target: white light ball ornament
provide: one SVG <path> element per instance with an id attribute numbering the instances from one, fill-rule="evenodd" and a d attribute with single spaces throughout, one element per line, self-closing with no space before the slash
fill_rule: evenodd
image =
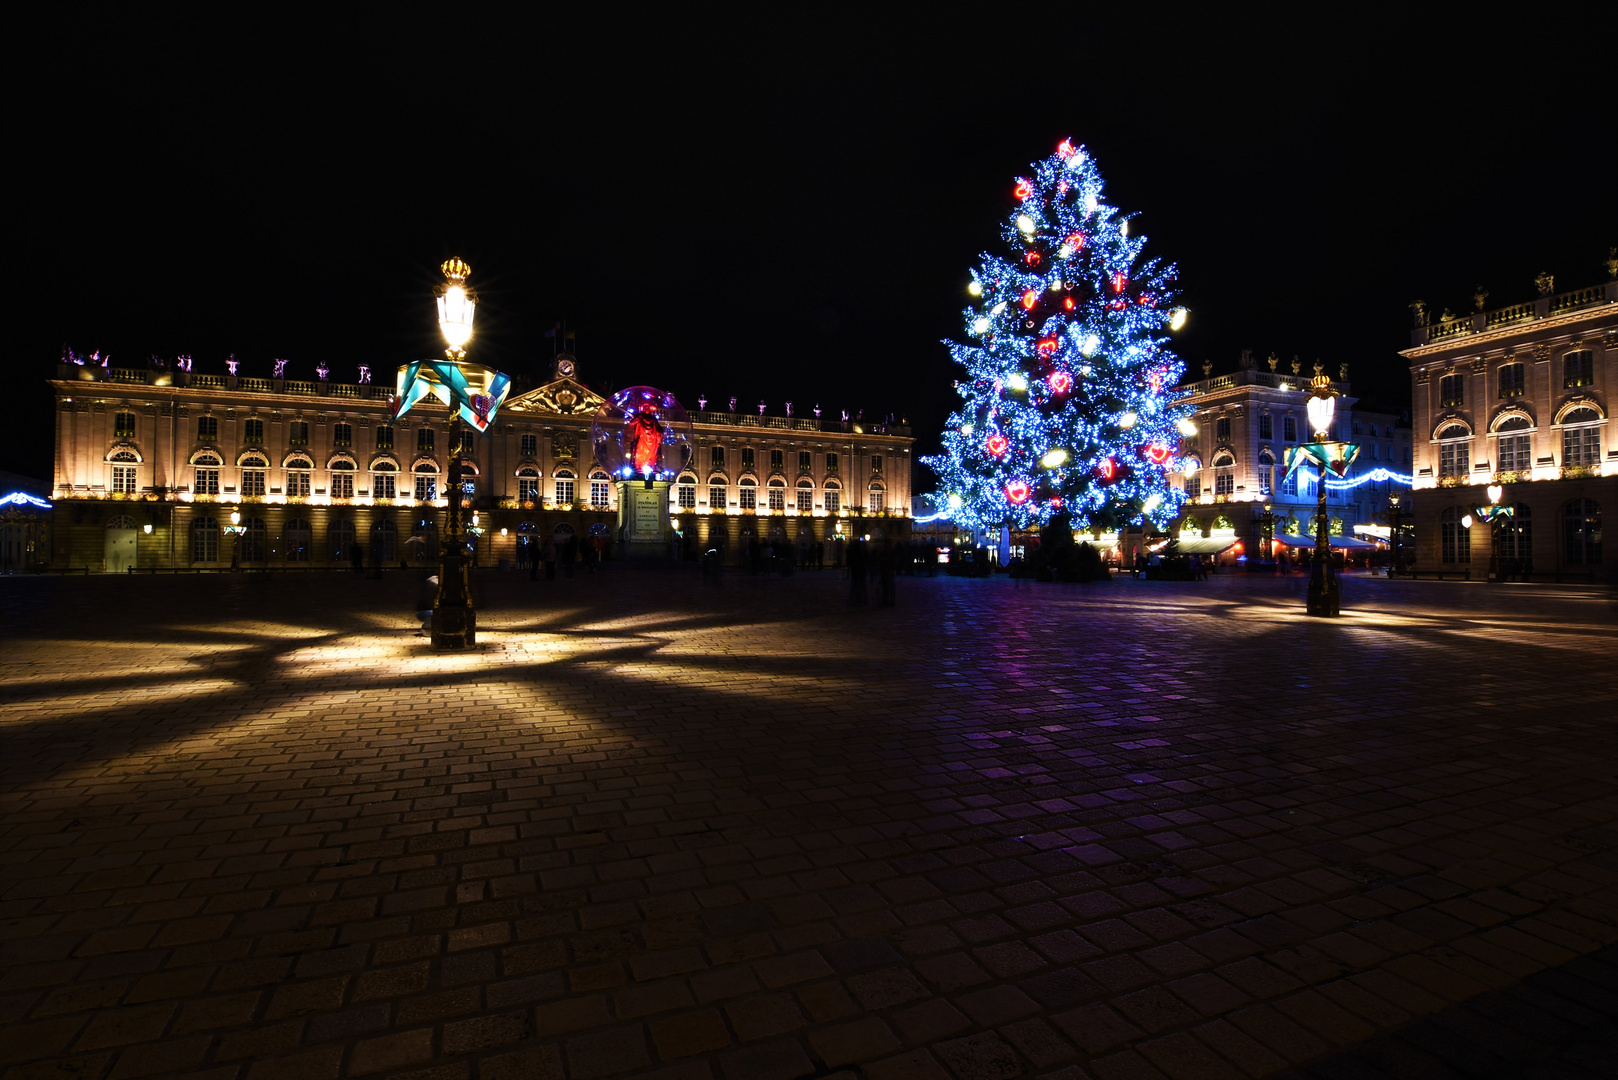
<path id="1" fill-rule="evenodd" d="M 1188 418 L 1182 418 L 1177 424 L 1177 429 L 1181 435 L 1189 438 L 1197 435 L 1199 430 L 1196 424 Z"/>
<path id="2" fill-rule="evenodd" d="M 968 284 L 967 289 L 968 293 L 974 297 L 981 296 L 983 291 L 982 284 L 975 279 Z"/>
<path id="3" fill-rule="evenodd" d="M 987 317 L 979 317 L 973 324 L 973 333 L 979 335 L 986 333 L 989 329 L 991 324 Z"/>
<path id="4" fill-rule="evenodd" d="M 1016 226 L 1024 235 L 1031 235 L 1035 230 L 1035 224 L 1032 218 L 1025 214 L 1020 214 L 1016 220 Z"/>
<path id="5" fill-rule="evenodd" d="M 1188 314 L 1188 310 L 1183 307 L 1173 308 L 1170 314 L 1169 328 L 1173 331 L 1178 331 L 1183 328 L 1187 320 Z"/>
<path id="6" fill-rule="evenodd" d="M 1027 378 L 1022 373 L 1013 373 L 1006 378 L 1006 386 L 1015 391 L 1021 392 L 1026 390 L 1028 386 Z"/>

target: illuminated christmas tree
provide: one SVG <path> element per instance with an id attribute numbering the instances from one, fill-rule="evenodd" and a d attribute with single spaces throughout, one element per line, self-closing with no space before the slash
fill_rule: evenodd
<path id="1" fill-rule="evenodd" d="M 1174 266 L 1140 259 L 1146 237 L 1130 235 L 1128 216 L 1103 200 L 1103 181 L 1086 150 L 1066 142 L 1014 187 L 1015 206 L 1002 228 L 1010 259 L 985 253 L 967 289 L 974 301 L 963 314 L 973 344 L 946 343 L 968 377 L 956 384 L 963 401 L 943 434 L 944 454 L 926 460 L 940 477 L 940 490 L 955 522 L 974 528 L 1033 528 L 1064 514 L 1076 524 L 1110 528 L 1146 519 L 1161 528 L 1178 516 L 1180 494 L 1168 484 L 1182 435 L 1194 433 L 1189 406 L 1175 404 L 1172 395 L 1185 369 L 1166 346 L 1166 331 L 1183 326 L 1185 310 L 1174 306 Z"/>

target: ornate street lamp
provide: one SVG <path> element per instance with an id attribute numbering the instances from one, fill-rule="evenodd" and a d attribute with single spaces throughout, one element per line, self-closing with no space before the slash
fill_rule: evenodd
<path id="1" fill-rule="evenodd" d="M 239 553 L 241 534 L 245 531 L 245 527 L 241 525 L 241 514 L 234 510 L 230 514 L 230 525 L 225 527 L 225 531 L 233 536 L 233 543 L 231 563 L 230 569 L 237 572 L 240 568 Z"/>
<path id="2" fill-rule="evenodd" d="M 1327 512 L 1327 480 L 1329 475 L 1345 476 L 1359 450 L 1358 444 L 1329 440 L 1338 392 L 1317 362 L 1307 409 L 1315 441 L 1289 449 L 1285 455 L 1288 475 L 1306 461 L 1312 461 L 1318 469 L 1318 496 L 1316 520 L 1316 540 L 1306 606 L 1308 615 L 1334 617 L 1340 614 L 1340 584 L 1331 561 Z"/>
<path id="3" fill-rule="evenodd" d="M 471 338 L 477 296 L 466 283 L 471 268 L 457 257 L 441 265 L 446 282 L 435 290 L 440 329 L 446 343 L 445 361 L 417 361 L 400 368 L 392 408 L 395 420 L 430 394 L 449 407 L 449 457 L 446 526 L 442 540 L 438 591 L 435 596 L 430 636 L 433 649 L 460 650 L 475 646 L 475 610 L 471 602 L 467 537 L 480 530 L 463 527 L 464 493 L 462 487 L 463 421 L 480 432 L 487 430 L 510 388 L 510 378 L 492 369 L 465 362 L 466 344 Z"/>
<path id="4" fill-rule="evenodd" d="M 1275 516 L 1273 512 L 1273 503 L 1267 500 L 1263 505 L 1263 513 L 1261 521 L 1260 548 L 1260 562 L 1266 564 L 1271 563 L 1273 556 L 1273 543 Z"/>
<path id="5" fill-rule="evenodd" d="M 1502 528 L 1514 515 L 1514 507 L 1499 505 L 1504 490 L 1500 484 L 1487 486 L 1486 491 L 1491 505 L 1475 508 L 1475 513 L 1478 519 L 1489 524 L 1491 543 L 1487 580 L 1491 582 L 1501 581 L 1501 567 L 1499 553 Z"/>
<path id="6" fill-rule="evenodd" d="M 1387 516 L 1390 527 L 1391 549 L 1391 561 L 1387 574 L 1388 578 L 1394 578 L 1401 568 L 1402 558 L 1401 548 L 1403 520 L 1409 515 L 1404 511 L 1398 494 L 1390 492 Z"/>

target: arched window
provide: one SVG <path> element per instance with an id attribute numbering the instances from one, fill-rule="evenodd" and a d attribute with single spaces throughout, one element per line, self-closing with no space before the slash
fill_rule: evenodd
<path id="1" fill-rule="evenodd" d="M 1460 424 L 1452 424 L 1441 429 L 1438 433 L 1440 460 L 1439 476 L 1465 477 L 1471 469 L 1470 454 L 1471 431 L 1465 426 Z"/>
<path id="2" fill-rule="evenodd" d="M 283 467 L 286 471 L 286 494 L 290 497 L 307 497 L 311 494 L 313 461 L 304 454 L 291 454 L 283 461 Z"/>
<path id="3" fill-rule="evenodd" d="M 773 476 L 767 482 L 767 490 L 768 508 L 772 511 L 784 511 L 786 486 L 783 480 Z"/>
<path id="4" fill-rule="evenodd" d="M 682 510 L 694 510 L 696 506 L 696 476 L 689 473 L 682 473 L 676 481 L 676 504 Z"/>
<path id="5" fill-rule="evenodd" d="M 293 518 L 286 523 L 284 532 L 285 548 L 284 554 L 286 562 L 309 562 L 312 545 L 312 531 L 308 521 L 300 518 Z"/>
<path id="6" fill-rule="evenodd" d="M 372 497 L 379 499 L 394 499 L 397 494 L 397 478 L 398 466 L 396 462 L 385 458 L 372 461 Z"/>
<path id="7" fill-rule="evenodd" d="M 1274 458 L 1270 450 L 1266 448 L 1260 451 L 1258 459 L 1259 464 L 1258 473 L 1259 491 L 1261 495 L 1267 496 L 1272 493 Z"/>
<path id="8" fill-rule="evenodd" d="M 1601 458 L 1601 415 L 1591 408 L 1581 407 L 1566 412 L 1561 419 L 1563 455 L 1563 467 L 1598 466 Z"/>
<path id="9" fill-rule="evenodd" d="M 251 452 L 240 455 L 237 464 L 242 469 L 241 476 L 240 494 L 244 497 L 263 497 L 266 493 L 268 460 L 261 453 Z"/>
<path id="10" fill-rule="evenodd" d="M 331 550 L 331 561 L 338 563 L 352 563 L 357 546 L 356 532 L 352 521 L 346 518 L 336 518 L 331 520 L 328 529 L 328 545 Z"/>
<path id="11" fill-rule="evenodd" d="M 438 528 L 435 520 L 429 517 L 422 517 L 417 520 L 410 535 L 405 542 L 409 557 L 419 562 L 428 563 L 434 561 L 440 548 Z"/>
<path id="12" fill-rule="evenodd" d="M 391 520 L 381 519 L 373 523 L 370 532 L 370 543 L 372 559 L 383 565 L 390 565 L 397 559 L 397 528 Z"/>
<path id="13" fill-rule="evenodd" d="M 335 499 L 348 499 L 354 497 L 354 478 L 357 467 L 355 462 L 344 454 L 331 459 L 328 465 L 330 472 L 330 496 Z"/>
<path id="14" fill-rule="evenodd" d="M 1449 507 L 1440 512 L 1440 524 L 1441 561 L 1446 564 L 1470 564 L 1470 530 L 1462 521 L 1463 517 L 1470 517 L 1464 509 L 1457 507 Z"/>
<path id="15" fill-rule="evenodd" d="M 516 529 L 516 559 L 519 567 L 527 568 L 537 560 L 540 550 L 537 525 L 526 521 L 519 524 Z"/>
<path id="16" fill-rule="evenodd" d="M 595 470 L 590 473 L 590 504 L 594 509 L 603 510 L 608 508 L 610 501 L 611 480 L 607 473 L 601 470 Z"/>
<path id="17" fill-rule="evenodd" d="M 239 540 L 239 557 L 241 562 L 264 562 L 267 558 L 267 529 L 263 519 L 256 517 L 244 517 L 241 522 L 242 530 Z"/>
<path id="18" fill-rule="evenodd" d="M 517 469 L 515 474 L 517 481 L 517 496 L 519 501 L 525 503 L 538 502 L 540 498 L 539 490 L 540 480 L 539 470 L 533 466 L 524 466 Z"/>
<path id="19" fill-rule="evenodd" d="M 873 482 L 868 489 L 868 506 L 870 511 L 874 513 L 881 512 L 885 509 L 885 487 L 880 483 Z"/>
<path id="20" fill-rule="evenodd" d="M 829 514 L 837 514 L 841 512 L 840 501 L 841 497 L 840 484 L 836 479 L 828 478 L 825 483 L 824 498 L 825 511 Z"/>
<path id="21" fill-rule="evenodd" d="M 431 501 L 437 499 L 438 467 L 433 461 L 421 461 L 416 463 L 413 469 L 414 479 L 414 496 L 417 501 Z"/>
<path id="22" fill-rule="evenodd" d="M 116 493 L 135 494 L 138 488 L 137 469 L 138 456 L 132 451 L 127 449 L 120 449 L 112 452 L 107 459 L 111 462 L 111 490 Z"/>
<path id="23" fill-rule="evenodd" d="M 203 562 L 217 562 L 219 553 L 220 528 L 216 519 L 210 516 L 193 518 L 190 529 L 191 539 L 191 559 L 192 563 Z"/>
<path id="24" fill-rule="evenodd" d="M 808 514 L 813 512 L 813 484 L 812 480 L 805 478 L 798 481 L 795 489 L 796 501 L 796 508 L 800 514 Z"/>
<path id="25" fill-rule="evenodd" d="M 1234 492 L 1235 457 L 1228 451 L 1220 451 L 1213 457 L 1215 496 L 1231 496 Z"/>
<path id="26" fill-rule="evenodd" d="M 566 507 L 574 503 L 576 496 L 576 475 L 573 471 L 566 469 L 558 469 L 553 473 L 554 497 L 555 504 L 560 507 Z"/>
<path id="27" fill-rule="evenodd" d="M 1189 455 L 1184 460 L 1182 467 L 1182 474 L 1184 478 L 1185 492 L 1188 499 L 1196 499 L 1200 497 L 1202 480 L 1202 463 L 1196 455 Z"/>
<path id="28" fill-rule="evenodd" d="M 194 454 L 192 461 L 194 472 L 193 495 L 218 495 L 220 490 L 219 483 L 221 460 L 218 455 L 208 451 Z"/>
<path id="29" fill-rule="evenodd" d="M 1580 566 L 1594 566 L 1602 563 L 1601 517 L 1599 503 L 1588 499 L 1574 499 L 1565 504 L 1563 516 L 1564 548 L 1564 560 L 1567 565 Z"/>
<path id="30" fill-rule="evenodd" d="M 751 477 L 742 477 L 739 482 L 739 494 L 740 508 L 744 511 L 756 511 L 756 480 Z"/>
<path id="31" fill-rule="evenodd" d="M 1529 420 L 1522 416 L 1513 416 L 1499 422 L 1494 429 L 1497 435 L 1497 471 L 1525 473 L 1531 469 L 1531 438 L 1529 432 L 1532 426 Z"/>

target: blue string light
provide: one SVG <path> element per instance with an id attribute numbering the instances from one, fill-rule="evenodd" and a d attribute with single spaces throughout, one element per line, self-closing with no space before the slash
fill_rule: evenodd
<path id="1" fill-rule="evenodd" d="M 1396 473 L 1379 467 L 1357 477 L 1342 479 L 1328 478 L 1327 483 L 1328 490 L 1342 491 L 1356 488 L 1367 483 L 1388 481 L 1408 487 L 1413 485 L 1413 478 L 1408 475 Z"/>
<path id="2" fill-rule="evenodd" d="M 0 498 L 0 505 L 29 505 L 40 508 L 47 509 L 53 508 L 53 504 L 43 499 L 35 497 L 19 491 L 8 494 Z"/>

